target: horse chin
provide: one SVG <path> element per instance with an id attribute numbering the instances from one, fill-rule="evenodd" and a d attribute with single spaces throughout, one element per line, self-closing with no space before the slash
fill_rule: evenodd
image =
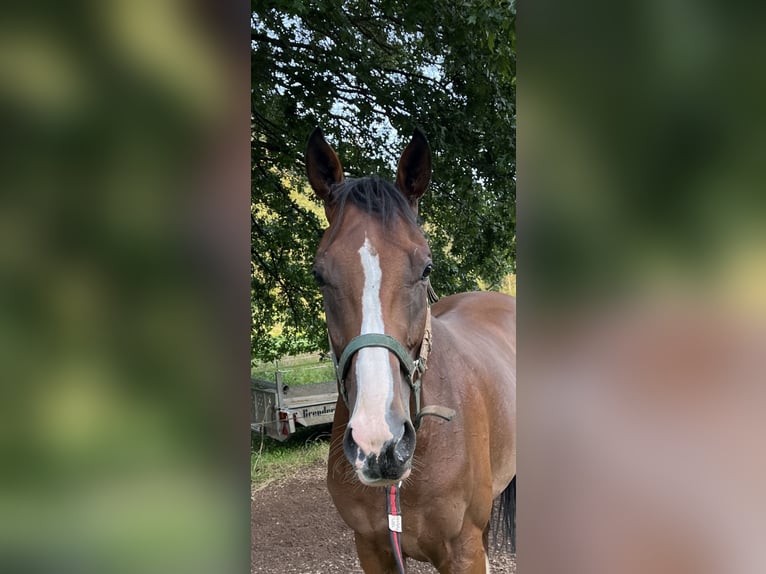
<path id="1" fill-rule="evenodd" d="M 363 469 L 358 469 L 356 472 L 358 478 L 363 485 L 370 487 L 385 487 L 393 485 L 396 485 L 405 480 L 411 475 L 411 469 L 407 468 L 398 479 L 373 478 L 367 477 Z"/>

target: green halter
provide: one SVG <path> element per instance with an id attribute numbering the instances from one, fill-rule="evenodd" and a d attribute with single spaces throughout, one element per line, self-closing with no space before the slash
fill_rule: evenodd
<path id="1" fill-rule="evenodd" d="M 369 333 L 360 335 L 351 340 L 342 353 L 340 359 L 336 362 L 330 341 L 331 354 L 333 358 L 339 393 L 348 409 L 351 410 L 349 403 L 345 380 L 353 356 L 361 349 L 371 347 L 384 348 L 395 355 L 407 377 L 407 381 L 413 393 L 415 402 L 415 414 L 413 421 L 415 428 L 419 428 L 422 417 L 428 415 L 437 416 L 449 421 L 456 415 L 454 410 L 439 406 L 428 406 L 421 409 L 421 395 L 422 375 L 427 367 L 427 357 L 431 349 L 431 316 L 430 305 L 427 309 L 426 326 L 418 359 L 413 360 L 403 345 L 392 336 L 379 333 Z"/>

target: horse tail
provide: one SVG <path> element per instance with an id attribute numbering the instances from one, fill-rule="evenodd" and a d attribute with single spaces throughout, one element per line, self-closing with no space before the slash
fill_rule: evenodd
<path id="1" fill-rule="evenodd" d="M 498 497 L 496 501 L 496 511 L 494 519 L 493 534 L 493 542 L 496 547 L 499 539 L 503 547 L 510 547 L 510 551 L 516 553 L 516 534 L 515 530 L 516 506 L 516 476 L 512 480 L 502 493 Z"/>

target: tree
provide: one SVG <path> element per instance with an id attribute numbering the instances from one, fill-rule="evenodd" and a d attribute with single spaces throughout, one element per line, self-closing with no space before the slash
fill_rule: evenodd
<path id="1" fill-rule="evenodd" d="M 433 285 L 440 295 L 477 288 L 479 281 L 494 288 L 515 268 L 515 3 L 502 0 L 375 0 L 319 0 L 311 2 L 285 0 L 276 2 L 252 2 L 252 245 L 253 357 L 266 361 L 288 352 L 327 347 L 319 294 L 309 271 L 324 223 L 315 211 L 301 204 L 300 195 L 306 192 L 303 158 L 306 138 L 318 124 L 337 151 L 349 175 L 355 177 L 377 173 L 392 180 L 396 161 L 416 125 L 427 134 L 434 156 L 432 184 L 419 209 L 434 255 Z M 269 337 L 275 325 L 282 325 L 282 338 Z"/>

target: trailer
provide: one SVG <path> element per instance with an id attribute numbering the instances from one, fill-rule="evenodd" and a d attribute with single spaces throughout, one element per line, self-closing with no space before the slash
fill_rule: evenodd
<path id="1" fill-rule="evenodd" d="M 330 381 L 290 386 L 283 384 L 281 373 L 277 370 L 274 381 L 269 381 L 251 378 L 251 428 L 253 432 L 263 433 L 277 440 L 284 441 L 301 426 L 306 427 L 330 423 L 333 421 L 338 394 L 336 381 Z"/>

